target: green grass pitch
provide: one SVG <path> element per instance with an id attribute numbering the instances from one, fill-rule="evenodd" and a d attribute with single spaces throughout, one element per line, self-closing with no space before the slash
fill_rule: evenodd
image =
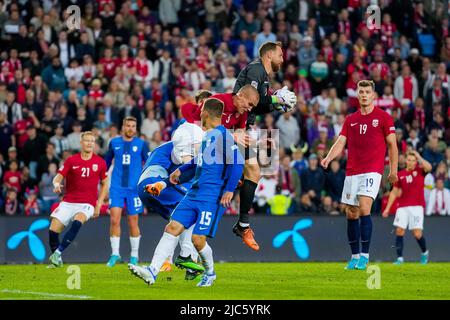
<path id="1" fill-rule="evenodd" d="M 257 299 L 296 299 L 450 299 L 450 263 L 431 263 L 425 266 L 417 263 L 406 263 L 400 266 L 395 266 L 389 263 L 372 263 L 371 266 L 379 266 L 381 289 L 367 289 L 367 279 L 375 274 L 356 270 L 344 271 L 345 263 L 216 263 L 217 280 L 212 288 L 196 288 L 197 281 L 184 281 L 184 271 L 175 268 L 172 272 L 160 272 L 156 283 L 149 287 L 141 280 L 132 276 L 125 264 L 119 264 L 112 268 L 97 264 L 79 264 L 80 276 L 80 289 L 68 289 L 67 282 L 74 284 L 73 279 L 67 264 L 61 269 L 47 269 L 44 264 L 28 265 L 0 265 L 0 299 L 164 299 L 175 300 L 179 299 L 194 300 L 211 299 L 215 300 L 230 299 L 236 300 Z"/>

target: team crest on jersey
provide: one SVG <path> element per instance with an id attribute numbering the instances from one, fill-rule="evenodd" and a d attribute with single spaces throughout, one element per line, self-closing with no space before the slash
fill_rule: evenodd
<path id="1" fill-rule="evenodd" d="M 137 152 L 138 148 L 137 146 L 133 146 L 132 148 L 133 152 Z"/>
<path id="2" fill-rule="evenodd" d="M 97 164 L 93 164 L 92 167 L 92 169 L 95 173 L 98 169 L 98 165 Z"/>
<path id="3" fill-rule="evenodd" d="M 378 119 L 374 119 L 372 122 L 373 127 L 377 127 L 379 122 L 378 123 Z"/>

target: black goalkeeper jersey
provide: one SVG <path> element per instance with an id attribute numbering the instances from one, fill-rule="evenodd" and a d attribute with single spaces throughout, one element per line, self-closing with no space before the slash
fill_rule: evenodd
<path id="1" fill-rule="evenodd" d="M 247 65 L 239 74 L 236 81 L 233 91 L 233 93 L 237 93 L 242 86 L 249 84 L 255 87 L 258 91 L 260 98 L 258 105 L 254 108 L 252 110 L 248 115 L 247 125 L 253 124 L 257 115 L 270 113 L 273 109 L 272 103 L 271 96 L 268 91 L 269 87 L 269 77 L 260 59 L 258 58 Z"/>

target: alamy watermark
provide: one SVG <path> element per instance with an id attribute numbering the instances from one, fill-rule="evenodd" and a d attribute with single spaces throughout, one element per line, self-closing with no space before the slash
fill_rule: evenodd
<path id="1" fill-rule="evenodd" d="M 75 5 L 69 5 L 71 6 L 67 7 L 65 11 L 68 16 L 67 17 L 65 21 L 66 26 L 70 31 L 74 30 L 78 30 L 81 29 L 81 10 L 79 6 Z"/>
<path id="2" fill-rule="evenodd" d="M 366 282 L 366 285 L 369 290 L 377 289 L 381 289 L 381 271 L 379 266 L 375 265 L 369 265 L 367 269 L 367 273 L 371 274 L 368 278 Z"/>
<path id="3" fill-rule="evenodd" d="M 367 7 L 366 12 L 368 16 L 366 21 L 366 25 L 369 30 L 380 29 L 381 29 L 381 10 L 379 6 L 377 5 L 371 5 Z"/>
<path id="4" fill-rule="evenodd" d="M 80 290 L 81 288 L 81 270 L 79 266 L 77 265 L 71 265 L 67 267 L 66 273 L 69 274 L 69 275 L 66 281 L 66 285 L 69 290 Z"/>

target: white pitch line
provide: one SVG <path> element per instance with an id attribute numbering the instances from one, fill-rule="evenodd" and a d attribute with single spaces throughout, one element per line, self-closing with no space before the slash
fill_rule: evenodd
<path id="1" fill-rule="evenodd" d="M 83 299 L 91 299 L 94 297 L 83 295 L 78 295 L 58 294 L 42 292 L 34 292 L 28 291 L 14 290 L 4 289 L 0 292 L 5 293 L 22 294 L 37 295 L 49 297 L 60 298 L 64 298 Z"/>

